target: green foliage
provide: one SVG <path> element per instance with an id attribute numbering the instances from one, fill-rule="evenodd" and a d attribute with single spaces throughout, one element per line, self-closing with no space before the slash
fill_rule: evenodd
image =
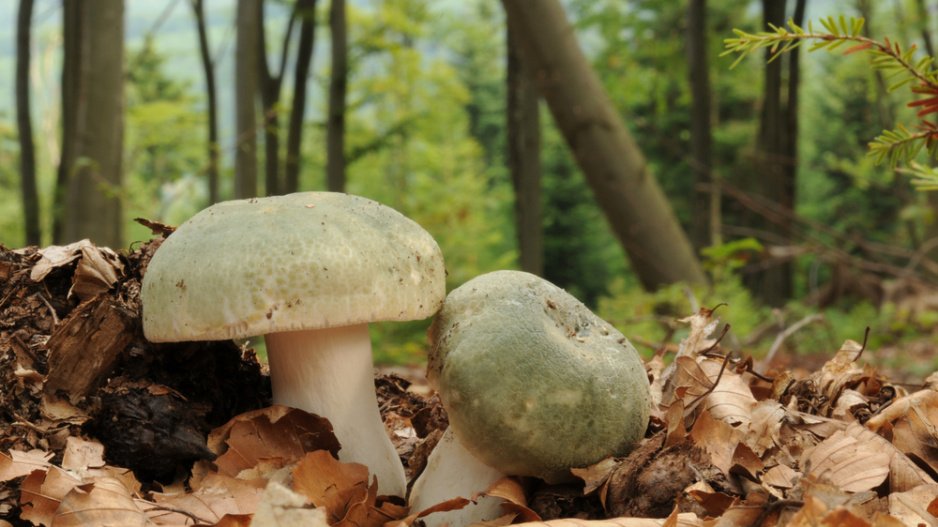
<path id="1" fill-rule="evenodd" d="M 21 195 L 20 179 L 18 175 L 19 163 L 19 146 L 17 140 L 16 130 L 11 126 L 4 116 L 0 114 L 0 243 L 10 248 L 20 247 L 25 241 Z"/>
<path id="2" fill-rule="evenodd" d="M 646 292 L 636 283 L 617 278 L 612 284 L 610 295 L 600 299 L 597 313 L 612 324 L 631 340 L 644 356 L 649 357 L 654 349 L 667 343 L 676 343 L 687 335 L 690 326 L 677 321 L 693 313 L 692 299 L 700 306 L 712 309 L 723 303 L 714 315 L 731 326 L 732 333 L 740 338 L 750 335 L 770 318 L 770 310 L 755 300 L 736 275 L 726 275 L 725 279 L 714 282 L 711 287 L 690 287 L 680 284 L 664 287 L 654 292 Z M 763 339 L 762 343 L 756 343 L 741 352 L 752 354 L 766 350 L 771 341 Z"/>

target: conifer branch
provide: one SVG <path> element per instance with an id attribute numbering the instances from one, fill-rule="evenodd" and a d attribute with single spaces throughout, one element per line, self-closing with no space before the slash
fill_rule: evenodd
<path id="1" fill-rule="evenodd" d="M 911 92 L 926 97 L 908 103 L 908 107 L 921 107 L 917 114 L 920 118 L 933 113 L 938 113 L 938 70 L 933 68 L 934 58 L 927 55 L 915 62 L 913 58 L 918 46 L 913 45 L 903 50 L 899 43 L 885 37 L 881 42 L 859 35 L 865 20 L 861 18 L 840 16 L 836 21 L 833 17 L 819 20 L 827 32 L 816 32 L 810 22 L 806 31 L 789 20 L 787 29 L 770 24 L 771 32 L 748 33 L 734 28 L 737 38 L 724 39 L 725 50 L 720 57 L 737 52 L 739 56 L 730 68 L 734 67 L 748 55 L 760 49 L 769 49 L 769 62 L 806 41 L 815 41 L 808 51 L 824 49 L 832 51 L 847 43 L 855 44 L 843 51 L 843 55 L 864 51 L 871 55 L 871 68 L 884 72 L 886 78 L 899 78 L 887 90 L 892 91 L 912 82 Z M 874 157 L 877 165 L 888 157 L 893 168 L 900 162 L 909 163 L 926 147 L 930 156 L 938 157 L 938 125 L 922 118 L 920 124 L 914 125 L 918 132 L 911 132 L 901 124 L 894 130 L 887 130 L 870 142 L 868 155 Z"/>

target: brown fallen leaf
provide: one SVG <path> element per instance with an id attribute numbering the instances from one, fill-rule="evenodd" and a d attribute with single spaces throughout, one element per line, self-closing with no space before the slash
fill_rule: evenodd
<path id="1" fill-rule="evenodd" d="M 9 456 L 0 452 L 0 481 L 9 481 L 13 479 L 31 474 L 34 471 L 44 471 L 51 466 L 50 461 L 55 453 L 37 449 L 25 452 L 16 450 L 11 451 Z"/>
<path id="2" fill-rule="evenodd" d="M 888 499 L 890 515 L 908 525 L 919 525 L 924 524 L 933 526 L 938 525 L 938 518 L 927 510 L 934 499 L 938 496 L 938 485 L 926 485 L 907 491 L 890 493 Z"/>
<path id="3" fill-rule="evenodd" d="M 91 525 L 117 525 L 129 527 L 148 527 L 153 525 L 146 514 L 137 505 L 132 496 L 132 491 L 124 486 L 120 481 L 112 478 L 99 478 L 93 482 L 74 487 L 63 499 L 51 522 L 54 527 L 81 527 Z"/>
<path id="4" fill-rule="evenodd" d="M 320 450 L 308 453 L 293 469 L 293 490 L 304 496 L 317 507 L 326 509 L 327 521 L 330 525 L 366 527 L 379 527 L 388 521 L 398 519 L 389 516 L 377 508 L 377 483 L 374 477 L 369 485 L 369 473 L 366 466 L 356 463 L 341 463 L 328 452 Z"/>
<path id="5" fill-rule="evenodd" d="M 81 484 L 81 480 L 58 467 L 52 466 L 45 470 L 35 470 L 22 482 L 21 487 L 20 503 L 22 508 L 21 518 L 30 521 L 35 525 L 51 525 L 53 517 L 60 505 L 62 499 L 77 485 Z"/>
<path id="6" fill-rule="evenodd" d="M 141 505 L 147 513 L 153 524 L 170 526 L 185 525 L 190 516 L 199 518 L 200 522 L 212 524 L 220 522 L 225 515 L 251 515 L 257 510 L 266 482 L 255 480 L 250 481 L 216 474 L 212 474 L 202 480 L 199 487 L 190 492 L 172 494 L 152 493 L 155 505 Z M 175 511 L 184 511 L 189 514 L 181 514 Z"/>
<path id="7" fill-rule="evenodd" d="M 809 474 L 828 479 L 831 483 L 848 492 L 859 492 L 872 489 L 882 483 L 888 475 L 889 471 L 890 456 L 877 441 L 862 437 L 858 439 L 838 430 L 803 456 L 802 465 L 810 467 Z"/>
<path id="8" fill-rule="evenodd" d="M 321 527 L 327 527 L 326 512 L 324 508 L 316 508 L 307 502 L 306 497 L 291 490 L 283 485 L 272 481 L 267 486 L 251 522 L 251 527 L 292 527 L 296 526 Z"/>
<path id="9" fill-rule="evenodd" d="M 733 457 L 741 436 L 740 432 L 725 422 L 716 419 L 708 412 L 701 413 L 689 435 L 694 444 L 710 453 L 712 464 L 728 477 L 730 476 L 730 470 L 733 465 Z"/>
<path id="10" fill-rule="evenodd" d="M 280 459 L 283 467 L 298 462 L 308 451 L 325 450 L 336 456 L 340 446 L 327 419 L 296 409 L 277 405 L 238 415 L 226 424 L 212 431 L 208 439 L 208 448 L 220 456 L 214 461 L 219 474 L 235 477 L 243 471 L 254 468 L 263 460 Z"/>
<path id="11" fill-rule="evenodd" d="M 84 239 L 65 246 L 49 246 L 38 250 L 37 252 L 41 257 L 32 268 L 30 272 L 30 279 L 35 282 L 40 282 L 54 269 L 67 265 L 81 256 L 81 247 L 94 246 L 89 239 Z"/>
<path id="12" fill-rule="evenodd" d="M 666 527 L 704 527 L 705 523 L 692 513 L 679 513 L 663 519 L 637 518 L 626 518 L 622 517 L 603 520 L 557 519 L 544 522 L 530 522 L 514 524 L 513 527 Z M 476 526 L 485 524 L 472 524 Z"/>
<path id="13" fill-rule="evenodd" d="M 113 251 L 107 248 L 102 248 L 92 245 L 85 245 L 80 248 L 81 257 L 72 278 L 72 286 L 67 297 L 76 296 L 83 302 L 111 289 L 124 271 L 124 265 Z"/>

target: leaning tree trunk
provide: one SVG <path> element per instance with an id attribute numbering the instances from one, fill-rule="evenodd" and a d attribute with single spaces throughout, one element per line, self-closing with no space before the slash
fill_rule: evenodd
<path id="1" fill-rule="evenodd" d="M 327 127 L 327 187 L 330 191 L 337 192 L 344 191 L 346 179 L 346 160 L 344 146 L 347 79 L 348 72 L 347 61 L 347 37 L 345 0 L 332 0 L 330 15 L 330 24 L 332 47 L 332 71 L 330 80 L 328 120 Z"/>
<path id="2" fill-rule="evenodd" d="M 67 110 L 76 113 L 62 118 L 75 124 L 65 132 L 77 134 L 71 138 L 63 139 L 63 146 L 74 141 L 73 151 L 62 159 L 67 188 L 62 236 L 67 242 L 89 237 L 96 244 L 116 248 L 122 248 L 122 190 L 123 102 L 124 0 L 97 0 L 93 1 L 65 0 L 66 10 L 73 8 L 78 35 L 66 36 L 66 46 L 75 45 L 79 66 L 71 80 L 75 84 L 63 84 L 63 113 Z M 66 104 L 64 98 L 77 97 Z M 64 65 L 66 73 L 71 65 Z M 66 54 L 66 60 L 75 56 Z"/>
<path id="3" fill-rule="evenodd" d="M 298 191 L 299 187 L 300 156 L 303 120 L 306 103 L 306 87 L 312 59 L 315 39 L 316 15 L 316 0 L 298 0 L 296 7 L 297 14 L 301 19 L 300 31 L 294 75 L 293 99 L 289 118 L 285 167 L 284 193 L 292 193 Z"/>
<path id="4" fill-rule="evenodd" d="M 507 38 L 507 126 L 508 134 L 507 147 L 508 159 L 515 195 L 515 221 L 520 255 L 519 260 L 521 270 L 543 276 L 543 229 L 542 224 L 539 95 L 529 66 L 520 54 L 514 33 L 509 28 Z"/>
<path id="5" fill-rule="evenodd" d="M 203 0 L 193 0 L 192 5 L 196 19 L 200 53 L 206 84 L 206 93 L 208 109 L 208 154 L 209 164 L 206 170 L 207 174 L 209 194 L 209 204 L 213 204 L 219 201 L 219 162 L 220 154 L 218 138 L 217 90 L 215 80 L 214 62 L 210 53 L 204 10 Z"/>
<path id="6" fill-rule="evenodd" d="M 235 75 L 236 139 L 234 197 L 240 199 L 257 196 L 256 109 L 255 103 L 258 90 L 258 60 L 257 45 L 259 26 L 262 22 L 257 20 L 258 4 L 262 0 L 237 0 L 237 26 Z"/>
<path id="7" fill-rule="evenodd" d="M 641 151 L 627 130 L 579 46 L 559 0 L 502 0 L 510 28 L 518 35 L 524 58 L 531 63 L 539 88 L 601 207 L 629 257 L 632 268 L 646 289 L 681 281 L 705 283 L 706 277 L 686 235 L 681 229 L 671 206 L 650 170 Z"/>
<path id="8" fill-rule="evenodd" d="M 25 241 L 27 245 L 39 245 L 41 236 L 39 217 L 39 205 L 36 178 L 35 151 L 30 110 L 29 82 L 31 22 L 34 0 L 20 0 L 16 33 L 16 106 L 18 133 L 20 146 L 21 183 L 25 229 Z"/>

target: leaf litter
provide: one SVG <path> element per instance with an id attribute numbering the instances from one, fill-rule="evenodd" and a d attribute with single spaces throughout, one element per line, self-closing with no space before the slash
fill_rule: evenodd
<path id="1" fill-rule="evenodd" d="M 380 483 L 361 465 L 336 460 L 340 447 L 327 420 L 302 411 L 271 405 L 264 372 L 250 348 L 229 343 L 152 344 L 143 340 L 139 327 L 139 282 L 159 239 L 120 254 L 83 241 L 68 246 L 11 250 L 0 245 L 0 446 L 0 517 L 14 525 L 277 526 L 287 525 L 409 527 L 431 512 L 461 507 L 480 496 L 458 497 L 424 511 L 410 511 L 400 499 L 380 495 Z M 718 323 L 709 309 L 681 320 L 691 329 L 670 363 L 659 353 L 646 363 L 655 405 L 646 437 L 627 456 L 572 470 L 582 485 L 548 485 L 530 478 L 503 478 L 484 493 L 504 500 L 504 517 L 486 524 L 612 527 L 751 525 L 938 525 L 938 373 L 929 377 L 919 390 L 906 391 L 860 360 L 864 346 L 849 339 L 821 369 L 803 377 L 782 370 L 769 379 L 753 373 L 752 358 L 734 359 L 712 335 Z M 448 423 L 438 398 L 397 376 L 378 378 L 377 392 L 386 426 L 412 481 Z M 111 357 L 90 369 L 81 360 L 92 343 Z M 82 338 L 64 338 L 65 328 Z M 222 387 L 218 378 L 238 384 Z M 192 375 L 195 365 L 208 370 Z"/>

